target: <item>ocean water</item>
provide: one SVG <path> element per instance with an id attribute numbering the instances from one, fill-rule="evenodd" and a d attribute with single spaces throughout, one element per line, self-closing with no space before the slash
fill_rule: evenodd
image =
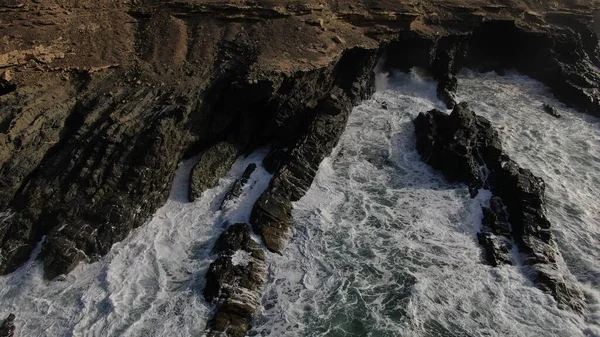
<path id="1" fill-rule="evenodd" d="M 548 184 L 550 217 L 568 265 L 586 290 L 591 311 L 583 317 L 557 308 L 553 298 L 537 289 L 525 275 L 523 266 L 493 268 L 482 263 L 482 251 L 476 240 L 482 217 L 480 206 L 490 195 L 482 190 L 477 199 L 471 199 L 464 185 L 448 183 L 440 174 L 422 162 L 415 148 L 413 120 L 420 112 L 442 107 L 436 96 L 435 83 L 414 71 L 379 78 L 377 93 L 353 111 L 346 130 L 333 154 L 323 162 L 313 185 L 304 198 L 294 205 L 295 235 L 284 257 L 272 257 L 270 271 L 272 276 L 264 297 L 264 308 L 257 320 L 253 335 L 268 336 L 600 336 L 598 311 L 600 235 L 599 201 L 600 189 L 600 126 L 597 120 L 575 112 L 558 103 L 542 85 L 524 76 L 462 73 L 460 77 L 458 99 L 472 102 L 475 111 L 489 118 L 500 130 L 507 151 L 518 162 L 544 178 Z M 543 112 L 542 102 L 552 103 L 566 116 L 557 120 Z M 381 108 L 385 100 L 389 109 Z"/>
<path id="2" fill-rule="evenodd" d="M 111 252 L 100 261 L 90 264 L 81 263 L 74 271 L 59 281 L 48 282 L 42 279 L 42 265 L 35 258 L 36 252 L 29 263 L 14 273 L 0 278 L 0 317 L 4 318 L 11 312 L 16 313 L 17 336 L 200 336 L 204 333 L 209 314 L 213 308 L 205 302 L 202 293 L 208 268 L 213 259 L 209 253 L 218 236 L 229 223 L 248 222 L 252 206 L 268 185 L 271 177 L 260 165 L 254 172 L 239 199 L 228 203 L 219 211 L 221 201 L 231 185 L 243 172 L 249 163 L 260 164 L 269 149 L 260 149 L 247 157 L 238 159 L 227 176 L 221 179 L 218 186 L 206 192 L 194 203 L 186 202 L 189 183 L 189 173 L 197 158 L 181 163 L 176 175 L 169 200 L 156 213 L 149 223 L 135 230 L 129 238 L 113 246 Z"/>
<path id="3" fill-rule="evenodd" d="M 578 113 L 556 101 L 542 84 L 515 73 L 503 76 L 465 72 L 460 74 L 458 100 L 469 101 L 476 112 L 490 119 L 497 128 L 510 157 L 547 181 L 548 214 L 567 267 L 585 290 L 589 311 L 582 315 L 558 309 L 552 297 L 537 289 L 527 277 L 525 267 L 517 265 L 493 268 L 484 264 L 476 236 L 481 226 L 481 206 L 490 196 L 485 190 L 472 200 L 464 184 L 449 184 L 441 174 L 422 162 L 416 150 L 412 120 L 421 112 L 443 106 L 436 97 L 435 83 L 417 71 L 378 76 L 376 94 L 353 110 L 347 128 L 330 157 L 324 160 L 309 192 L 294 205 L 295 233 L 283 256 L 268 253 L 269 280 L 264 290 L 263 305 L 248 336 L 373 336 L 524 336 L 600 336 L 600 120 Z M 93 264 L 82 264 L 60 281 L 47 282 L 41 278 L 41 266 L 34 258 L 17 272 L 0 278 L 0 318 L 14 311 L 20 336 L 202 336 L 211 308 L 202 298 L 205 273 L 212 259 L 209 253 L 216 238 L 227 224 L 248 220 L 251 207 L 272 177 L 259 165 L 268 149 L 261 149 L 245 158 L 240 158 L 226 177 L 194 203 L 186 203 L 187 177 L 195 159 L 180 164 L 168 202 L 157 211 L 152 221 L 115 246 L 109 255 Z M 231 184 L 251 162 L 259 164 L 242 196 L 218 212 L 220 201 Z M 549 102 L 565 116 L 561 120 L 545 114 L 540 106 Z"/>

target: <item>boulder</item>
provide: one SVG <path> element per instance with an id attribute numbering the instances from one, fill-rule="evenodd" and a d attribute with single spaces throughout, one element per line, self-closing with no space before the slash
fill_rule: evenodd
<path id="1" fill-rule="evenodd" d="M 205 190 L 215 187 L 218 183 L 219 179 L 227 173 L 239 155 L 239 151 L 236 146 L 228 142 L 220 142 L 208 148 L 201 154 L 198 162 L 193 168 L 190 174 L 190 180 L 189 197 L 190 201 L 194 201 L 195 199 L 200 197 Z"/>
<path id="2" fill-rule="evenodd" d="M 562 117 L 560 113 L 552 106 L 548 104 L 544 104 L 543 106 L 543 110 L 547 113 L 557 118 L 558 118 Z"/>

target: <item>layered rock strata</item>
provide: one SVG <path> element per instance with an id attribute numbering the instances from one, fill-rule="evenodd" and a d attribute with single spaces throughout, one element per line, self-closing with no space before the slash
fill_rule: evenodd
<path id="1" fill-rule="evenodd" d="M 198 162 L 192 169 L 190 175 L 189 200 L 193 201 L 201 195 L 203 191 L 216 186 L 220 177 L 224 176 L 228 172 L 238 156 L 239 152 L 235 145 L 227 142 L 219 142 L 205 150 L 200 156 Z"/>
<path id="2" fill-rule="evenodd" d="M 205 299 L 215 305 L 215 312 L 208 325 L 209 336 L 223 336 L 240 337 L 245 335 L 250 326 L 253 314 L 260 305 L 261 295 L 260 289 L 266 281 L 267 275 L 267 268 L 265 262 L 265 254 L 261 247 L 251 237 L 249 224 L 234 224 L 221 234 L 213 249 L 213 254 L 217 255 L 216 260 L 209 266 L 204 294 Z"/>
<path id="3" fill-rule="evenodd" d="M 487 119 L 476 115 L 464 102 L 457 105 L 450 115 L 437 110 L 419 114 L 415 121 L 417 140 L 417 149 L 424 161 L 442 172 L 449 181 L 456 181 L 468 184 L 471 196 L 475 197 L 481 187 L 490 190 L 493 196 L 483 210 L 483 229 L 478 235 L 479 242 L 484 246 L 486 258 L 490 264 L 495 266 L 506 263 L 513 264 L 510 253 L 511 245 L 515 244 L 536 285 L 553 296 L 560 307 L 582 312 L 585 308 L 585 300 L 582 292 L 574 278 L 563 263 L 551 229 L 551 224 L 546 215 L 545 204 L 545 185 L 543 180 L 533 175 L 529 170 L 521 168 L 503 152 L 498 134 Z"/>
<path id="4" fill-rule="evenodd" d="M 311 124 L 329 124 L 335 134 L 343 127 L 331 125 L 345 122 L 344 112 L 337 116 L 317 111 L 342 110 L 334 105 L 356 103 L 352 91 L 362 90 L 361 75 L 370 72 L 374 55 L 386 56 L 380 67 L 384 70 L 424 67 L 440 81 L 440 96 L 452 107 L 456 71 L 466 66 L 480 70 L 514 68 L 548 84 L 560 99 L 590 113 L 598 114 L 598 40 L 593 30 L 592 13 L 598 3 L 584 0 L 546 3 L 519 1 L 318 1 L 251 2 L 198 0 L 158 1 L 11 1 L 0 3 L 0 34 L 4 42 L 0 47 L 1 94 L 0 99 L 0 210 L 4 215 L 0 229 L 0 273 L 10 273 L 27 261 L 36 244 L 44 237 L 42 252 L 46 277 L 50 279 L 73 269 L 80 261 L 92 261 L 107 253 L 112 245 L 126 237 L 132 229 L 143 224 L 166 199 L 177 163 L 183 158 L 200 153 L 226 140 L 242 153 L 267 142 L 290 150 L 303 141 Z M 284 169 L 280 168 L 270 193 L 298 198 L 317 166 L 301 168 L 313 141 L 309 137 Z M 206 171 L 202 163 L 195 171 L 203 182 L 192 189 L 194 198 L 223 174 L 230 161 L 214 162 L 220 169 Z M 283 214 L 255 211 L 257 217 L 276 219 L 287 212 L 282 204 Z M 288 170 L 304 176 L 305 182 L 296 181 Z M 285 236 L 284 231 L 268 229 L 274 236 Z M 320 159 L 325 151 L 318 149 L 314 159 Z"/>

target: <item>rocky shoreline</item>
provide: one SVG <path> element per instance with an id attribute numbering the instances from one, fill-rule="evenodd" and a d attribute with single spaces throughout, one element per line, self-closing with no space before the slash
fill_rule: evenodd
<path id="1" fill-rule="evenodd" d="M 533 175 L 529 170 L 521 168 L 503 152 L 499 137 L 489 121 L 475 114 L 466 103 L 462 102 L 455 107 L 451 114 L 435 110 L 420 114 L 415 120 L 415 129 L 417 136 L 417 149 L 425 161 L 433 167 L 440 170 L 449 181 L 456 181 L 468 184 L 471 196 L 476 197 L 480 189 L 487 189 L 493 193 L 488 206 L 483 206 L 483 228 L 478 234 L 479 243 L 484 247 L 486 260 L 493 266 L 516 263 L 511 255 L 512 244 L 516 245 L 521 258 L 528 268 L 527 272 L 539 288 L 551 294 L 562 308 L 566 308 L 580 313 L 584 311 L 586 306 L 583 293 L 566 267 L 559 263 L 562 259 L 551 230 L 551 222 L 546 218 L 545 201 L 545 185 L 543 180 Z"/>
<path id="2" fill-rule="evenodd" d="M 321 161 L 328 155 L 342 133 L 351 108 L 374 91 L 374 71 L 406 70 L 412 67 L 426 68 L 439 83 L 438 96 L 451 108 L 455 106 L 456 72 L 465 67 L 480 71 L 514 69 L 546 84 L 561 101 L 600 117 L 600 65 L 598 39 L 593 30 L 592 12 L 600 5 L 593 1 L 535 4 L 528 1 L 495 1 L 419 2 L 316 1 L 245 3 L 230 1 L 128 1 L 111 4 L 83 0 L 74 5 L 45 2 L 11 0 L 0 5 L 0 29 L 7 42 L 0 50 L 0 275 L 12 272 L 27 262 L 36 244 L 43 240 L 41 257 L 48 280 L 69 272 L 82 261 L 93 261 L 108 253 L 113 244 L 122 240 L 136 227 L 143 225 L 165 200 L 177 165 L 182 159 L 201 153 L 199 163 L 191 172 L 190 200 L 195 198 L 225 174 L 237 156 L 269 143 L 276 149 L 269 161 L 275 177 L 254 206 L 249 224 L 270 251 L 283 254 L 292 229 L 291 203 L 301 198 L 311 184 Z M 541 246 L 553 246 L 539 208 L 518 209 L 498 190 L 497 195 L 509 210 L 508 221 L 493 201 L 485 219 L 492 230 L 480 236 L 495 264 L 509 262 L 506 244 L 496 236 L 507 236 L 506 222 L 512 223 L 512 238 L 531 259 L 530 265 L 538 272 L 538 284 L 547 286 L 559 302 L 579 311 L 579 301 L 559 300 L 564 289 L 556 287 L 552 253 L 537 254 Z M 243 315 L 243 322 L 230 335 L 244 333 L 255 306 L 233 309 L 229 300 L 239 294 L 208 294 L 207 298 L 218 306 L 211 328 L 222 332 L 221 316 Z M 535 193 L 522 193 L 523 200 L 543 204 L 543 189 L 538 181 L 512 164 L 505 169 L 505 179 L 527 176 Z M 219 272 L 240 276 L 230 262 L 232 253 L 216 249 L 217 260 L 211 278 L 219 279 Z M 533 230 L 513 218 L 538 217 L 543 228 Z M 261 286 L 258 281 L 248 289 L 256 293 Z M 469 176 L 459 180 L 474 184 L 477 179 Z M 244 246 L 241 250 L 254 252 L 256 247 Z"/>

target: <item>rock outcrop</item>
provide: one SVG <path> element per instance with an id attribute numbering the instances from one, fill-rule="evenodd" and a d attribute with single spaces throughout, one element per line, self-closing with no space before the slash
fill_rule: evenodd
<path id="1" fill-rule="evenodd" d="M 223 199 L 221 203 L 220 209 L 221 209 L 230 202 L 240 197 L 243 192 L 243 188 L 247 185 L 252 173 L 257 169 L 257 165 L 253 163 L 247 166 L 241 177 L 237 179 L 230 188 Z"/>
<path id="2" fill-rule="evenodd" d="M 442 171 L 447 180 L 467 183 L 472 197 L 476 196 L 481 188 L 489 189 L 493 194 L 488 207 L 483 208 L 483 229 L 478 235 L 479 242 L 484 246 L 487 260 L 493 266 L 506 263 L 513 264 L 509 251 L 513 243 L 517 246 L 525 264 L 529 267 L 535 284 L 552 295 L 561 307 L 581 312 L 585 309 L 585 300 L 582 293 L 573 277 L 565 266 L 560 264 L 560 253 L 550 230 L 551 224 L 546 216 L 545 205 L 545 186 L 543 180 L 533 175 L 529 170 L 521 168 L 503 152 L 498 135 L 489 121 L 471 111 L 467 104 L 463 102 L 457 105 L 450 115 L 437 110 L 419 114 L 415 121 L 417 140 L 417 149 L 424 161 Z"/>
<path id="3" fill-rule="evenodd" d="M 377 53 L 356 52 L 347 62 L 353 63 L 355 67 L 355 73 L 350 76 L 338 76 L 329 96 L 321 100 L 314 108 L 314 117 L 304 134 L 290 152 L 287 159 L 276 173 L 269 186 L 256 203 L 253 208 L 250 220 L 253 226 L 254 231 L 262 237 L 267 248 L 272 251 L 281 254 L 291 234 L 293 221 L 291 212 L 292 208 L 291 203 L 300 199 L 310 187 L 321 162 L 331 151 L 335 146 L 345 128 L 346 122 L 353 106 L 362 98 L 370 94 L 374 84 L 374 75 L 373 70 L 377 61 Z"/>
<path id="4" fill-rule="evenodd" d="M 547 84 L 566 103 L 596 115 L 600 112 L 598 40 L 593 30 L 592 14 L 598 3 L 592 0 L 540 2 L 526 0 L 414 1 L 268 1 L 252 2 L 197 0 L 76 1 L 72 2 L 22 0 L 0 3 L 0 29 L 0 68 L 3 74 L 0 99 L 0 212 L 14 213 L 0 227 L 0 274 L 10 273 L 27 261 L 36 244 L 44 237 L 41 257 L 44 261 L 45 276 L 50 279 L 73 269 L 81 261 L 92 261 L 106 254 L 113 244 L 125 238 L 134 228 L 143 224 L 166 199 L 178 161 L 199 153 L 211 153 L 213 146 L 225 140 L 243 153 L 267 142 L 289 149 L 271 184 L 254 209 L 252 225 L 272 250 L 282 252 L 284 239 L 289 235 L 291 202 L 299 198 L 310 185 L 318 164 L 336 142 L 351 107 L 372 89 L 372 72 L 379 57 L 385 55 L 381 70 L 424 67 L 440 82 L 440 96 L 452 107 L 456 72 L 465 66 L 480 70 L 514 68 Z M 217 181 L 228 163 L 209 156 L 197 168 L 193 198 Z M 204 176 L 203 165 L 211 162 L 219 168 Z"/>
<path id="5" fill-rule="evenodd" d="M 216 186 L 219 179 L 228 172 L 238 156 L 239 152 L 236 146 L 227 142 L 220 142 L 205 150 L 200 156 L 198 163 L 192 168 L 190 175 L 189 200 L 193 201 L 201 195 L 203 191 Z"/>
<path id="6" fill-rule="evenodd" d="M 14 322 L 15 318 L 16 318 L 14 314 L 10 314 L 4 321 L 0 327 L 0 337 L 13 337 L 15 332 L 15 327 Z"/>
<path id="7" fill-rule="evenodd" d="M 240 337 L 244 336 L 250 326 L 253 314 L 260 305 L 261 295 L 260 289 L 266 281 L 267 275 L 264 250 L 250 237 L 250 226 L 246 224 L 234 224 L 220 235 L 213 249 L 213 254 L 217 254 L 217 259 L 209 266 L 204 294 L 206 300 L 216 305 L 215 313 L 208 325 L 209 336 L 224 336 Z"/>

